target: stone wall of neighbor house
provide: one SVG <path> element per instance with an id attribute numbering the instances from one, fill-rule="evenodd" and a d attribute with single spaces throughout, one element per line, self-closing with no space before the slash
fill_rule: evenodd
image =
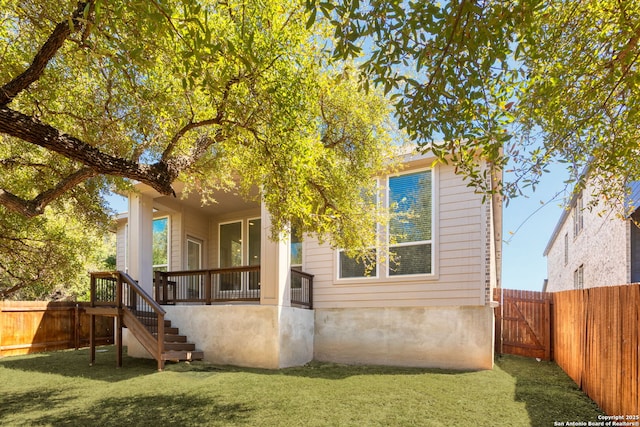
<path id="1" fill-rule="evenodd" d="M 618 217 L 616 213 L 601 204 L 589 210 L 587 207 L 591 200 L 590 190 L 588 186 L 583 192 L 582 229 L 576 235 L 574 225 L 574 217 L 576 213 L 575 200 L 570 210 L 564 215 L 557 227 L 555 237 L 547 247 L 547 291 L 552 292 L 575 289 L 574 278 L 574 273 L 582 265 L 583 279 L 583 288 L 621 285 L 630 282 L 630 247 L 629 240 L 630 226 L 629 222 Z"/>
<path id="2" fill-rule="evenodd" d="M 196 343 L 197 349 L 204 352 L 204 360 L 211 363 L 272 369 L 303 365 L 313 359 L 314 312 L 310 310 L 288 307 L 249 305 L 213 305 L 209 306 L 179 305 L 164 307 L 172 324 L 180 329 L 180 333 L 188 336 L 189 341 Z M 151 357 L 133 337 L 129 336 L 123 341 L 128 347 L 128 355 L 135 357 Z"/>
<path id="3" fill-rule="evenodd" d="M 436 307 L 321 309 L 316 309 L 315 329 L 314 360 L 351 364 L 371 364 L 460 369 L 491 369 L 493 365 L 493 309 L 487 306 L 467 307 Z"/>

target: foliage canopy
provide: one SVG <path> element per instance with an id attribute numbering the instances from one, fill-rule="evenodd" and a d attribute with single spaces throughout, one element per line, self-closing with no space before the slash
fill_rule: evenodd
<path id="1" fill-rule="evenodd" d="M 0 0 L 0 166 L 0 213 L 7 218 L 34 218 L 50 208 L 59 215 L 78 215 L 87 224 L 104 221 L 104 191 L 108 188 L 125 188 L 133 180 L 147 184 L 163 194 L 172 194 L 175 179 L 184 182 L 188 191 L 197 191 L 208 201 L 213 200 L 215 191 L 235 189 L 249 196 L 256 187 L 271 213 L 276 233 L 291 225 L 302 233 L 312 232 L 340 247 L 369 247 L 375 234 L 358 231 L 369 228 L 376 210 L 362 208 L 367 199 L 353 189 L 364 188 L 374 192 L 372 177 L 386 169 L 390 148 L 388 108 L 380 94 L 363 92 L 347 66 L 327 65 L 319 42 L 330 38 L 320 24 L 306 29 L 306 9 L 297 1 L 264 0 L 188 1 L 36 1 Z M 0 267 L 0 277 L 12 272 Z"/>
<path id="2" fill-rule="evenodd" d="M 500 168 L 513 167 L 513 180 L 504 183 L 503 190 L 508 197 L 522 194 L 522 188 L 536 185 L 545 169 L 552 162 L 565 162 L 572 178 L 580 180 L 581 171 L 589 163 L 592 174 L 607 184 L 599 186 L 596 192 L 605 197 L 618 197 L 623 186 L 610 184 L 640 180 L 638 141 L 640 126 L 640 63 L 640 3 L 633 1 L 603 0 L 481 0 L 422 1 L 346 0 L 329 1 L 307 0 L 311 22 L 323 18 L 333 25 L 336 40 L 333 53 L 338 59 L 361 55 L 360 69 L 365 77 L 364 86 L 370 79 L 393 97 L 399 123 L 421 146 L 433 148 L 443 161 L 453 161 L 477 186 L 487 182 L 476 164 L 475 154 L 480 153 Z"/>

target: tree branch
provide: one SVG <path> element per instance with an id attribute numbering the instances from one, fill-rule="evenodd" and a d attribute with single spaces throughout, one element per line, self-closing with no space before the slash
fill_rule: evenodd
<path id="1" fill-rule="evenodd" d="M 110 155 L 102 152 L 97 148 L 41 122 L 36 119 L 5 107 L 0 107 L 0 132 L 58 153 L 70 159 L 84 164 L 96 173 L 133 179 L 149 185 L 162 194 L 174 194 L 172 184 L 180 171 L 174 167 L 170 167 L 166 160 L 153 164 L 142 164 L 126 159 Z"/>
<path id="2" fill-rule="evenodd" d="M 88 168 L 83 168 L 67 177 L 61 181 L 54 187 L 43 192 L 30 201 L 19 197 L 5 190 L 0 189 L 0 204 L 10 210 L 29 218 L 42 214 L 46 206 L 59 196 L 85 180 L 96 175 L 94 171 Z"/>
<path id="3" fill-rule="evenodd" d="M 72 32 L 76 31 L 80 28 L 81 22 L 77 19 L 82 17 L 85 9 L 88 4 L 93 3 L 92 0 L 87 2 L 78 2 L 78 6 L 70 18 L 74 28 L 71 28 L 70 21 L 66 20 L 57 24 L 54 30 L 35 56 L 30 66 L 22 73 L 0 88 L 0 106 L 6 105 L 22 91 L 29 87 L 32 83 L 39 79 L 48 63 L 62 46 L 65 40 L 69 37 Z"/>

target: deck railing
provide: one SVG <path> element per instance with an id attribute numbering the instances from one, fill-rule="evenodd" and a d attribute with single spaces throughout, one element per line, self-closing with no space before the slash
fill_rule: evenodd
<path id="1" fill-rule="evenodd" d="M 211 304 L 217 302 L 237 302 L 260 301 L 260 266 L 244 266 L 239 267 L 203 270 L 164 272 L 159 271 L 155 272 L 154 284 L 156 301 L 162 304 L 191 303 L 198 304 Z M 313 275 L 291 269 L 291 304 L 312 308 Z"/>
<path id="2" fill-rule="evenodd" d="M 164 324 L 165 310 L 143 290 L 139 286 L 130 276 L 122 272 L 107 272 L 105 273 L 91 273 L 91 307 L 114 308 L 117 320 L 121 315 L 125 324 L 134 334 L 138 340 L 158 362 L 158 369 L 162 370 L 165 362 L 162 358 L 164 351 Z M 92 345 L 91 362 L 95 360 L 94 349 Z"/>

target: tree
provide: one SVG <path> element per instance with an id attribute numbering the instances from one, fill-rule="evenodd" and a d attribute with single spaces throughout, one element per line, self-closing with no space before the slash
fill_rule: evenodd
<path id="1" fill-rule="evenodd" d="M 100 258 L 106 257 L 106 250 L 104 238 L 105 231 L 95 222 L 89 226 L 79 217 L 57 212 L 48 207 L 45 213 L 33 218 L 27 218 L 0 207 L 0 299 L 48 299 L 55 289 L 71 297 L 83 297 L 88 290 L 87 270 L 105 269 Z"/>
<path id="2" fill-rule="evenodd" d="M 172 194 L 175 179 L 185 183 L 188 191 L 197 191 L 210 201 L 215 191 L 236 188 L 247 196 L 257 187 L 273 218 L 274 233 L 293 225 L 300 233 L 313 233 L 337 246 L 368 247 L 376 235 L 358 231 L 373 220 L 375 209 L 361 210 L 367 199 L 352 195 L 374 191 L 371 177 L 386 169 L 390 149 L 388 108 L 380 94 L 361 92 L 348 66 L 326 65 L 319 41 L 329 41 L 329 36 L 319 24 L 308 31 L 304 6 L 295 1 L 264 0 L 188 1 L 106 1 L 0 0 L 0 64 L 0 208 L 27 218 L 38 217 L 50 207 L 58 213 L 72 211 L 98 221 L 104 209 L 103 191 L 111 187 L 125 188 L 133 180 L 149 185 L 163 194 Z"/>
<path id="3" fill-rule="evenodd" d="M 360 67 L 366 87 L 370 78 L 394 99 L 398 122 L 423 148 L 432 148 L 442 161 L 453 161 L 474 185 L 486 188 L 487 177 L 478 168 L 476 155 L 489 159 L 498 169 L 513 165 L 514 179 L 501 187 L 507 196 L 521 195 L 523 187 L 535 186 L 548 164 L 555 161 L 565 162 L 575 181 L 587 163 L 605 184 L 596 191 L 607 197 L 618 197 L 623 186 L 617 184 L 612 191 L 611 184 L 640 180 L 640 164 L 637 160 L 640 123 L 638 82 L 639 76 L 640 3 L 614 0 L 571 1 L 551 0 L 469 0 L 402 2 L 345 0 L 331 1 L 307 0 L 311 23 L 321 17 L 333 24 L 336 41 L 333 50 L 335 58 L 346 58 L 360 55 Z"/>

